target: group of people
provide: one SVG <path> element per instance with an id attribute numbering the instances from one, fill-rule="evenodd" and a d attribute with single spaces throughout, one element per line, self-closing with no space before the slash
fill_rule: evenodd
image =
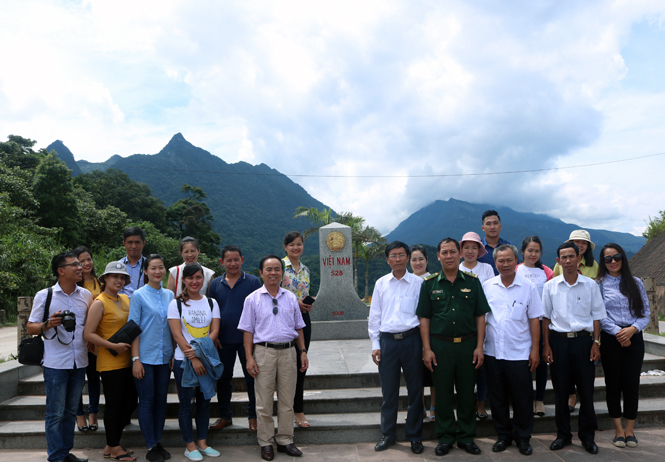
<path id="1" fill-rule="evenodd" d="M 482 214 L 483 238 L 471 231 L 458 240 L 448 237 L 439 242 L 436 255 L 442 271 L 429 274 L 426 247 L 394 241 L 385 248 L 386 260 L 392 271 L 375 282 L 367 330 L 372 343 L 371 357 L 378 367 L 382 390 L 381 423 L 382 436 L 374 450 L 383 451 L 395 444 L 401 373 L 407 385 L 408 399 L 405 434 L 414 454 L 424 452 L 422 441 L 423 418 L 434 420 L 437 440 L 435 455 L 446 456 L 455 444 L 470 454 L 482 453 L 474 441 L 477 420 L 487 419 L 484 402 L 488 393 L 493 424 L 498 437 L 491 450 L 498 453 L 515 443 L 521 455 L 533 454 L 530 442 L 535 416 L 545 416 L 544 397 L 548 364 L 555 395 L 556 438 L 549 447 L 553 452 L 573 443 L 569 417 L 580 397 L 578 437 L 587 453 L 596 454 L 595 432 L 598 428 L 593 400 L 595 366 L 600 360 L 604 370 L 608 411 L 615 427 L 614 446 L 635 448 L 638 443 L 634 433 L 644 348 L 642 332 L 651 319 L 648 299 L 642 282 L 631 275 L 626 254 L 619 244 L 609 243 L 602 247 L 598 264 L 593 257 L 594 244 L 587 230 L 576 230 L 557 248 L 557 263 L 553 270 L 541 263 L 542 243 L 536 235 L 524 239 L 521 248 L 524 263 L 519 264 L 519 251 L 512 243 L 501 238 L 501 218 L 494 209 Z M 431 416 L 427 416 L 424 406 L 424 386 L 431 386 Z M 532 374 L 536 377 L 535 397 Z M 413 274 L 406 268 L 409 261 Z"/>
<path id="2" fill-rule="evenodd" d="M 184 454 L 189 460 L 200 461 L 205 457 L 220 457 L 220 452 L 207 445 L 208 429 L 221 429 L 232 424 L 231 398 L 233 372 L 236 356 L 240 358 L 249 397 L 247 408 L 249 430 L 256 432 L 264 460 L 274 459 L 273 440 L 278 451 L 294 457 L 303 454 L 293 443 L 293 421 L 302 427 L 310 426 L 303 412 L 303 383 L 309 363 L 307 355 L 310 333 L 309 269 L 300 262 L 304 241 L 299 232 L 288 233 L 284 239 L 285 258 L 269 255 L 261 259 L 259 269 L 263 284 L 257 277 L 242 271 L 243 258 L 241 248 L 229 244 L 220 251 L 225 274 L 214 279 L 214 272 L 198 263 L 199 245 L 195 238 L 185 237 L 179 244 L 184 263 L 167 270 L 161 255 L 142 256 L 146 235 L 138 226 L 127 229 L 122 240 L 128 255 L 107 265 L 103 274 L 97 277 L 91 251 L 85 246 L 53 256 L 51 269 L 58 282 L 54 286 L 36 293 L 26 332 L 44 337 L 44 378 L 46 393 L 45 430 L 49 462 L 79 462 L 87 460 L 71 454 L 76 426 L 82 432 L 97 431 L 101 382 L 105 397 L 104 428 L 106 437 L 105 458 L 122 461 L 136 461 L 133 451 L 121 445 L 122 434 L 138 406 L 138 422 L 147 447 L 146 460 L 159 462 L 172 457 L 161 443 L 167 412 L 167 392 L 172 371 L 175 378 L 179 401 L 178 420 L 185 448 Z M 272 412 L 274 391 L 279 395 L 279 427 L 275 435 Z M 216 394 L 220 418 L 210 426 L 210 401 Z M 88 419 L 85 415 L 81 392 L 88 376 Z M 122 335 L 130 335 L 131 343 L 116 340 Z M 196 439 L 192 419 L 196 421 Z M 163 282 L 168 273 L 166 289 Z"/>

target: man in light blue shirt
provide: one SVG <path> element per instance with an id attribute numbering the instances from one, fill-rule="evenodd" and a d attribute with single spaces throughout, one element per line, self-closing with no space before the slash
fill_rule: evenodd
<path id="1" fill-rule="evenodd" d="M 142 268 L 144 260 L 142 253 L 145 243 L 145 233 L 140 227 L 130 227 L 123 233 L 123 243 L 128 255 L 119 261 L 125 264 L 131 279 L 130 283 L 118 292 L 126 295 L 131 299 L 133 292 L 144 285 L 142 272 Z"/>

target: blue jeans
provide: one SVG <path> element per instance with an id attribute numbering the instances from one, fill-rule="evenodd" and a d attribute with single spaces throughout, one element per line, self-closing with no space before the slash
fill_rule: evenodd
<path id="1" fill-rule="evenodd" d="M 174 360 L 174 372 L 180 404 L 178 418 L 184 444 L 194 442 L 192 420 L 194 404 L 196 402 L 196 413 L 195 417 L 197 432 L 197 440 L 203 440 L 207 438 L 209 424 L 210 406 L 210 400 L 206 400 L 198 387 L 181 387 L 182 379 L 184 370 L 181 367 L 183 361 L 179 360 Z"/>
<path id="2" fill-rule="evenodd" d="M 85 381 L 85 368 L 65 369 L 54 369 L 45 367 L 43 372 L 46 394 L 46 405 L 45 428 L 48 458 L 48 462 L 60 462 L 68 455 L 73 446 L 77 407 Z"/>
<path id="3" fill-rule="evenodd" d="M 155 447 L 157 443 L 160 443 L 165 423 L 167 412 L 167 398 L 170 375 L 170 364 L 156 365 L 143 364 L 144 372 L 144 376 L 141 380 L 134 378 L 139 399 L 138 408 L 138 417 L 140 428 L 145 440 L 146 445 L 148 449 Z"/>
<path id="4" fill-rule="evenodd" d="M 99 402 L 101 387 L 101 381 L 100 374 L 96 369 L 96 362 L 97 356 L 89 351 L 88 354 L 88 365 L 86 369 L 86 373 L 88 382 L 88 395 L 89 399 L 88 412 L 90 414 L 97 414 L 99 411 Z M 81 396 L 76 414 L 78 416 L 84 416 L 85 414 L 82 398 Z"/>
<path id="5" fill-rule="evenodd" d="M 256 401 L 254 379 L 246 370 L 246 356 L 243 344 L 223 344 L 221 349 L 217 349 L 220 359 L 224 366 L 224 371 L 221 377 L 217 382 L 218 405 L 219 417 L 232 420 L 232 412 L 230 406 L 232 395 L 232 383 L 233 373 L 237 352 L 245 379 L 249 401 L 247 408 L 248 419 L 252 419 L 257 417 L 256 412 Z"/>

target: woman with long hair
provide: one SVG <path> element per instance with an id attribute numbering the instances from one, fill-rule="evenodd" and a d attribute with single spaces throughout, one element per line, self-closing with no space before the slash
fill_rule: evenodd
<path id="1" fill-rule="evenodd" d="M 198 378 L 209 374 L 201 359 L 198 359 L 191 343 L 207 337 L 213 342 L 217 339 L 220 327 L 220 312 L 216 300 L 210 299 L 201 292 L 204 282 L 204 269 L 199 263 L 189 263 L 182 270 L 182 290 L 180 295 L 170 302 L 168 310 L 168 321 L 176 346 L 173 369 L 180 403 L 178 418 L 181 432 L 186 448 L 184 454 L 190 461 L 203 461 L 203 455 L 217 457 L 221 454 L 207 444 L 210 410 L 210 400 L 214 393 L 214 380 L 219 379 L 211 377 L 209 382 L 212 388 L 211 395 L 205 396 L 211 390 L 202 390 L 202 386 L 182 386 L 186 363 L 190 364 Z M 196 419 L 197 442 L 194 442 L 192 419 L 194 412 L 194 403 L 196 403 Z M 217 356 L 217 350 L 213 347 L 213 353 Z"/>
<path id="2" fill-rule="evenodd" d="M 98 425 L 97 414 L 99 410 L 99 400 L 101 388 L 100 383 L 100 375 L 96 368 L 97 352 L 97 347 L 88 342 L 88 365 L 86 369 L 88 392 L 88 420 L 86 420 L 82 397 L 79 401 L 79 405 L 76 413 L 78 430 L 82 432 L 93 431 L 98 430 Z M 84 246 L 79 246 L 72 251 L 78 258 L 82 266 L 83 279 L 76 284 L 91 292 L 94 301 L 101 292 L 101 285 L 96 275 L 94 267 L 94 263 L 90 249 Z"/>
<path id="3" fill-rule="evenodd" d="M 632 276 L 625 252 L 619 244 L 610 243 L 601 248 L 598 280 L 606 309 L 607 317 L 601 321 L 601 360 L 604 371 L 608 412 L 614 423 L 615 431 L 614 445 L 618 447 L 636 447 L 638 443 L 634 433 L 634 428 L 638 407 L 640 376 L 645 350 L 642 331 L 650 322 L 650 309 L 647 295 L 642 280 Z M 622 415 L 626 422 L 625 430 L 622 425 Z M 621 399 L 623 395 L 623 414 L 621 408 Z"/>
<path id="4" fill-rule="evenodd" d="M 540 297 L 542 298 L 543 285 L 553 277 L 553 271 L 548 267 L 542 264 L 541 260 L 542 250 L 542 241 L 536 236 L 531 236 L 524 239 L 521 247 L 521 251 L 524 259 L 524 263 L 517 266 L 516 272 L 531 282 L 536 288 Z M 542 318 L 540 321 L 541 330 L 540 343 L 540 362 L 536 370 L 536 387 L 533 414 L 541 417 L 545 415 L 544 398 L 548 371 L 547 364 L 542 356 L 543 346 L 542 323 Z"/>
<path id="5" fill-rule="evenodd" d="M 200 254 L 199 241 L 193 237 L 187 236 L 182 239 L 179 244 L 180 252 L 184 262 L 180 265 L 169 268 L 169 275 L 167 283 L 167 289 L 173 291 L 176 297 L 180 295 L 182 291 L 182 273 L 186 265 L 192 263 L 198 263 L 198 258 Z M 204 279 L 200 292 L 207 295 L 208 288 L 210 283 L 214 277 L 214 271 L 201 265 L 203 271 Z"/>
<path id="6" fill-rule="evenodd" d="M 129 319 L 135 322 L 142 331 L 132 344 L 132 371 L 139 400 L 138 409 L 138 420 L 148 451 L 146 459 L 150 461 L 159 461 L 170 458 L 170 454 L 162 447 L 161 440 L 166 418 L 168 387 L 171 373 L 170 364 L 173 354 L 172 338 L 167 316 L 169 304 L 174 298 L 173 291 L 161 287 L 166 271 L 164 260 L 159 254 L 153 254 L 145 258 L 143 266 L 144 285 L 134 292 L 130 302 Z"/>
<path id="7" fill-rule="evenodd" d="M 410 247 L 411 252 L 410 263 L 414 276 L 415 275 L 423 279 L 429 276 L 427 251 L 424 245 L 417 244 Z M 424 366 L 423 371 L 424 375 L 423 380 L 423 389 L 428 386 L 430 389 L 430 395 L 431 401 L 429 421 L 435 421 L 435 407 L 436 395 L 431 372 Z M 425 395 L 423 391 L 423 398 L 424 418 L 427 418 L 427 413 L 425 403 Z"/>
<path id="8" fill-rule="evenodd" d="M 303 331 L 305 343 L 305 349 L 309 349 L 311 337 L 311 321 L 309 313 L 312 309 L 312 304 L 307 304 L 302 300 L 309 295 L 310 285 L 310 270 L 300 261 L 304 248 L 304 242 L 301 233 L 293 231 L 285 234 L 283 244 L 286 255 L 283 259 L 284 267 L 284 273 L 281 287 L 293 293 L 298 300 L 298 304 L 305 324 Z M 296 388 L 293 407 L 296 424 L 302 428 L 308 428 L 310 425 L 304 413 L 304 382 L 307 370 L 302 370 L 300 355 L 297 355 L 297 375 Z"/>
<path id="9" fill-rule="evenodd" d="M 99 277 L 102 292 L 90 307 L 84 330 L 84 338 L 99 347 L 97 362 L 97 369 L 100 373 L 104 391 L 105 402 L 104 423 L 107 444 L 104 450 L 105 457 L 123 461 L 137 460 L 119 444 L 125 425 L 129 422 L 137 404 L 136 388 L 133 383 L 131 364 L 131 345 L 126 343 L 113 343 L 107 340 L 127 323 L 129 314 L 129 297 L 118 292 L 130 282 L 130 276 L 124 263 L 117 261 L 108 264 L 104 273 Z M 113 356 L 111 350 L 118 354 Z"/>

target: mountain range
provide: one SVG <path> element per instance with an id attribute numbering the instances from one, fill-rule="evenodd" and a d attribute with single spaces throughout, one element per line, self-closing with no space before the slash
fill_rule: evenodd
<path id="1" fill-rule="evenodd" d="M 75 160 L 74 156 L 61 141 L 54 142 L 46 149 L 56 151 L 75 174 L 114 168 L 124 171 L 134 180 L 145 183 L 151 188 L 152 194 L 163 200 L 168 207 L 183 196 L 180 189 L 184 183 L 203 188 L 207 195 L 207 202 L 215 218 L 213 225 L 222 238 L 222 245 L 233 243 L 239 245 L 246 255 L 246 268 L 251 269 L 257 266 L 260 257 L 269 253 L 283 255 L 282 240 L 285 233 L 295 229 L 302 231 L 311 225 L 304 219 L 293 220 L 293 213 L 298 206 L 322 208 L 328 207 L 311 196 L 299 185 L 283 174 L 265 164 L 253 165 L 243 162 L 232 164 L 190 143 L 178 132 L 159 153 L 151 155 L 136 154 L 125 157 L 114 155 L 102 164 Z M 546 265 L 554 265 L 558 245 L 567 239 L 571 231 L 580 227 L 545 215 L 521 212 L 489 204 L 474 204 L 451 198 L 446 201 L 438 200 L 413 213 L 386 236 L 388 241 L 401 240 L 410 245 L 420 243 L 435 247 L 441 239 L 448 236 L 459 239 L 468 231 L 476 231 L 482 238 L 481 215 L 485 210 L 492 209 L 499 211 L 503 226 L 501 236 L 513 242 L 519 248 L 524 236 L 538 235 L 544 244 L 543 261 Z M 588 229 L 596 246 L 596 259 L 601 246 L 608 242 L 615 242 L 623 246 L 630 257 L 645 244 L 645 239 L 631 234 L 597 229 Z M 318 282 L 319 267 L 317 239 L 308 239 L 305 249 L 305 262 L 310 268 L 314 280 Z M 384 260 L 380 259 L 370 265 L 371 281 L 389 270 Z M 360 274 L 365 274 L 363 265 Z M 432 261 L 434 268 L 439 265 Z"/>

